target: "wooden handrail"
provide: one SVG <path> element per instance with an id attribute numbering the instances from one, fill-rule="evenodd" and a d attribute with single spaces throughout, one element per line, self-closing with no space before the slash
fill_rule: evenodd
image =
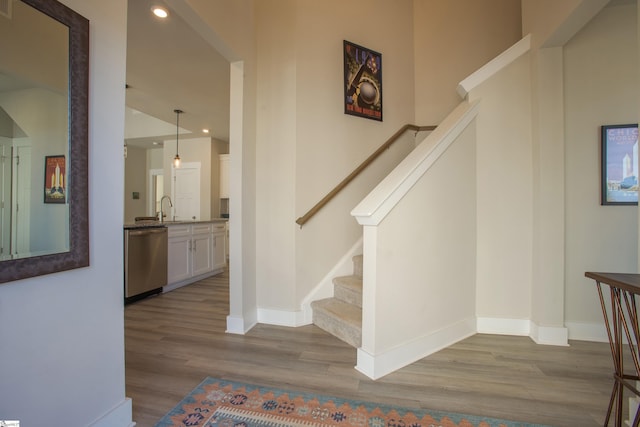
<path id="1" fill-rule="evenodd" d="M 387 149 L 403 134 L 408 130 L 412 130 L 417 132 L 426 131 L 433 131 L 437 126 L 419 126 L 410 124 L 406 124 L 392 136 L 372 154 L 365 160 L 350 174 L 345 178 L 332 190 L 306 213 L 306 214 L 296 220 L 296 223 L 301 227 L 307 222 L 319 211 L 334 197 L 379 156 Z"/>

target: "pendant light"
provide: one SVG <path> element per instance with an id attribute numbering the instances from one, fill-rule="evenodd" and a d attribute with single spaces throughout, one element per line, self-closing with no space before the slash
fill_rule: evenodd
<path id="1" fill-rule="evenodd" d="M 180 166 L 180 162 L 181 160 L 179 154 L 179 115 L 184 112 L 183 111 L 179 109 L 175 109 L 174 111 L 176 114 L 176 154 L 174 158 L 174 167 L 177 168 Z"/>

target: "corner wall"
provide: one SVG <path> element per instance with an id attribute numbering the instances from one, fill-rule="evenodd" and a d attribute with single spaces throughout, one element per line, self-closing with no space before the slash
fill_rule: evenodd
<path id="1" fill-rule="evenodd" d="M 415 79 L 416 125 L 438 124 L 459 104 L 460 99 L 456 92 L 456 84 L 517 42 L 522 37 L 521 22 L 521 8 L 520 1 L 506 0 L 415 0 L 413 8 Z"/>
<path id="2" fill-rule="evenodd" d="M 532 241 L 533 206 L 532 193 L 531 108 L 530 64 L 529 55 L 525 54 L 468 94 L 469 101 L 480 100 L 480 111 L 477 118 L 477 279 L 477 297 L 476 308 L 479 321 L 479 332 L 487 332 L 487 322 L 490 318 L 489 330 L 515 334 L 528 334 L 528 320 L 531 316 Z"/>
<path id="3" fill-rule="evenodd" d="M 599 302 L 593 281 L 584 277 L 584 271 L 638 272 L 638 208 L 634 206 L 600 206 L 600 125 L 636 123 L 638 119 L 638 66 L 637 5 L 625 4 L 614 7 L 607 7 L 564 46 L 564 60 L 566 140 L 566 321 L 570 331 L 570 338 L 607 341 Z"/>

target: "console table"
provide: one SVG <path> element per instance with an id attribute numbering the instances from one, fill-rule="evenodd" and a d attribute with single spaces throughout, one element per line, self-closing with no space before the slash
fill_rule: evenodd
<path id="1" fill-rule="evenodd" d="M 638 351 L 640 332 L 638 321 L 638 311 L 636 303 L 636 295 L 640 295 L 640 274 L 585 272 L 585 276 L 595 280 L 603 314 L 614 365 L 614 384 L 604 425 L 608 427 L 612 412 L 615 407 L 615 427 L 623 426 L 622 416 L 623 404 L 623 392 L 625 388 L 640 397 L 640 392 L 636 387 L 635 381 L 640 380 L 640 367 Z M 625 354 L 629 355 L 633 365 L 633 369 L 630 374 L 626 373 L 624 363 Z M 608 286 L 610 293 L 610 301 L 606 302 L 603 291 L 603 284 Z M 631 425 L 637 427 L 640 420 L 640 411 L 636 410 L 636 414 Z M 623 334 L 627 341 L 623 341 Z"/>

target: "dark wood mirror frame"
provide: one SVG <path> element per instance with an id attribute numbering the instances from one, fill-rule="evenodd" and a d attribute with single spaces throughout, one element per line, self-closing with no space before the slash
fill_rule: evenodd
<path id="1" fill-rule="evenodd" d="M 8 260 L 0 262 L 0 283 L 6 282 L 89 266 L 88 171 L 88 135 L 89 21 L 71 9 L 55 0 L 20 0 L 63 24 L 69 28 L 69 169 L 68 173 L 69 233 L 69 251 L 55 254 Z"/>

